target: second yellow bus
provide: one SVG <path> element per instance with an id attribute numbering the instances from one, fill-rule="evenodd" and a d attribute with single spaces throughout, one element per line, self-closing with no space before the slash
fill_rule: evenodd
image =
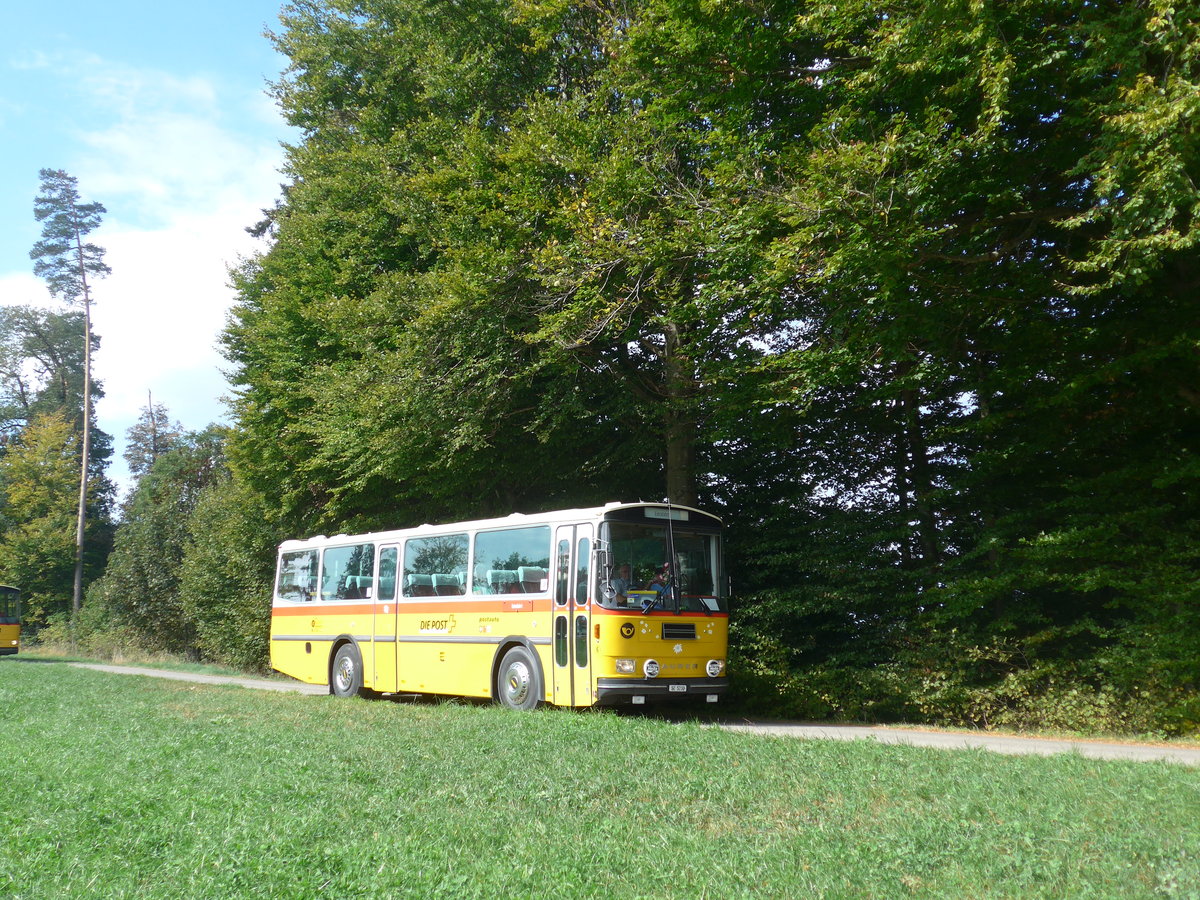
<path id="1" fill-rule="evenodd" d="M 0 585 L 0 655 L 11 655 L 19 652 L 21 631 L 20 618 L 21 613 L 20 609 L 21 597 L 19 589 L 9 586 Z"/>

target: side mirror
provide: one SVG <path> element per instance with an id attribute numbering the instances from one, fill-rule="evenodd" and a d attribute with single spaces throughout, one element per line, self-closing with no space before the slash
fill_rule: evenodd
<path id="1" fill-rule="evenodd" d="M 604 600 L 611 602 L 616 595 L 611 583 L 612 572 L 614 563 L 612 553 L 608 548 L 597 545 L 594 550 L 594 559 L 599 578 L 599 588 Z"/>
<path id="2" fill-rule="evenodd" d="M 613 558 L 610 550 L 603 547 L 597 546 L 594 552 L 595 558 L 595 563 L 598 571 L 605 573 L 606 578 L 613 567 Z"/>

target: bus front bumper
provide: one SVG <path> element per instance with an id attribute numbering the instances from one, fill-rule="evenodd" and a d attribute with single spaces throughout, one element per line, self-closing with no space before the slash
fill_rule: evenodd
<path id="1" fill-rule="evenodd" d="M 664 678 L 646 679 L 601 677 L 597 681 L 597 704 L 602 705 L 622 705 L 664 701 L 689 700 L 715 702 L 727 691 L 728 678 Z"/>

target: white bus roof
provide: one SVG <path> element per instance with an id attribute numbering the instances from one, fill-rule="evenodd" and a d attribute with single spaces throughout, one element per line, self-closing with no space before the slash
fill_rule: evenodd
<path id="1" fill-rule="evenodd" d="M 527 525 L 540 525 L 600 518 L 603 514 L 623 509 L 656 508 L 693 512 L 719 522 L 718 517 L 697 508 L 662 502 L 611 502 L 603 506 L 528 514 L 514 513 L 504 517 L 452 522 L 438 525 L 425 524 L 415 527 L 360 534 L 317 535 L 304 539 L 290 539 L 280 544 L 279 551 L 342 544 L 349 541 L 379 543 L 398 540 L 405 537 L 480 530 Z"/>

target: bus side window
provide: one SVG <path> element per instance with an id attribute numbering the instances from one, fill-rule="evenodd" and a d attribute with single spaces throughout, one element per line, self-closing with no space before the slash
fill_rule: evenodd
<path id="1" fill-rule="evenodd" d="M 406 542 L 404 552 L 404 596 L 432 596 L 459 595 L 465 592 L 463 576 L 467 569 L 468 555 L 468 538 L 466 534 L 454 534 L 433 537 L 411 538 Z"/>
<path id="2" fill-rule="evenodd" d="M 324 551 L 322 571 L 321 599 L 326 601 L 333 600 L 366 599 L 374 579 L 374 545 L 369 543 L 343 547 L 328 548 Z"/>
<path id="3" fill-rule="evenodd" d="M 591 556 L 590 549 L 590 539 L 582 538 L 578 545 L 576 584 L 576 605 L 582 606 L 587 604 L 588 598 L 588 586 Z"/>
<path id="4" fill-rule="evenodd" d="M 397 580 L 398 547 L 390 546 L 380 550 L 377 599 L 381 601 L 394 600 Z"/>
<path id="5" fill-rule="evenodd" d="M 565 606 L 568 601 L 570 577 L 569 565 L 570 561 L 570 542 L 566 540 L 560 540 L 557 545 L 556 558 L 556 588 L 554 596 L 555 604 L 559 606 Z"/>
<path id="6" fill-rule="evenodd" d="M 276 589 L 277 599 L 292 601 L 310 601 L 314 599 L 317 585 L 317 552 L 313 549 L 283 553 L 280 558 Z"/>
<path id="7" fill-rule="evenodd" d="M 550 528 L 546 526 L 524 526 L 476 533 L 474 541 L 474 564 L 472 578 L 472 591 L 478 594 L 541 593 L 545 591 L 546 571 L 549 565 Z"/>

